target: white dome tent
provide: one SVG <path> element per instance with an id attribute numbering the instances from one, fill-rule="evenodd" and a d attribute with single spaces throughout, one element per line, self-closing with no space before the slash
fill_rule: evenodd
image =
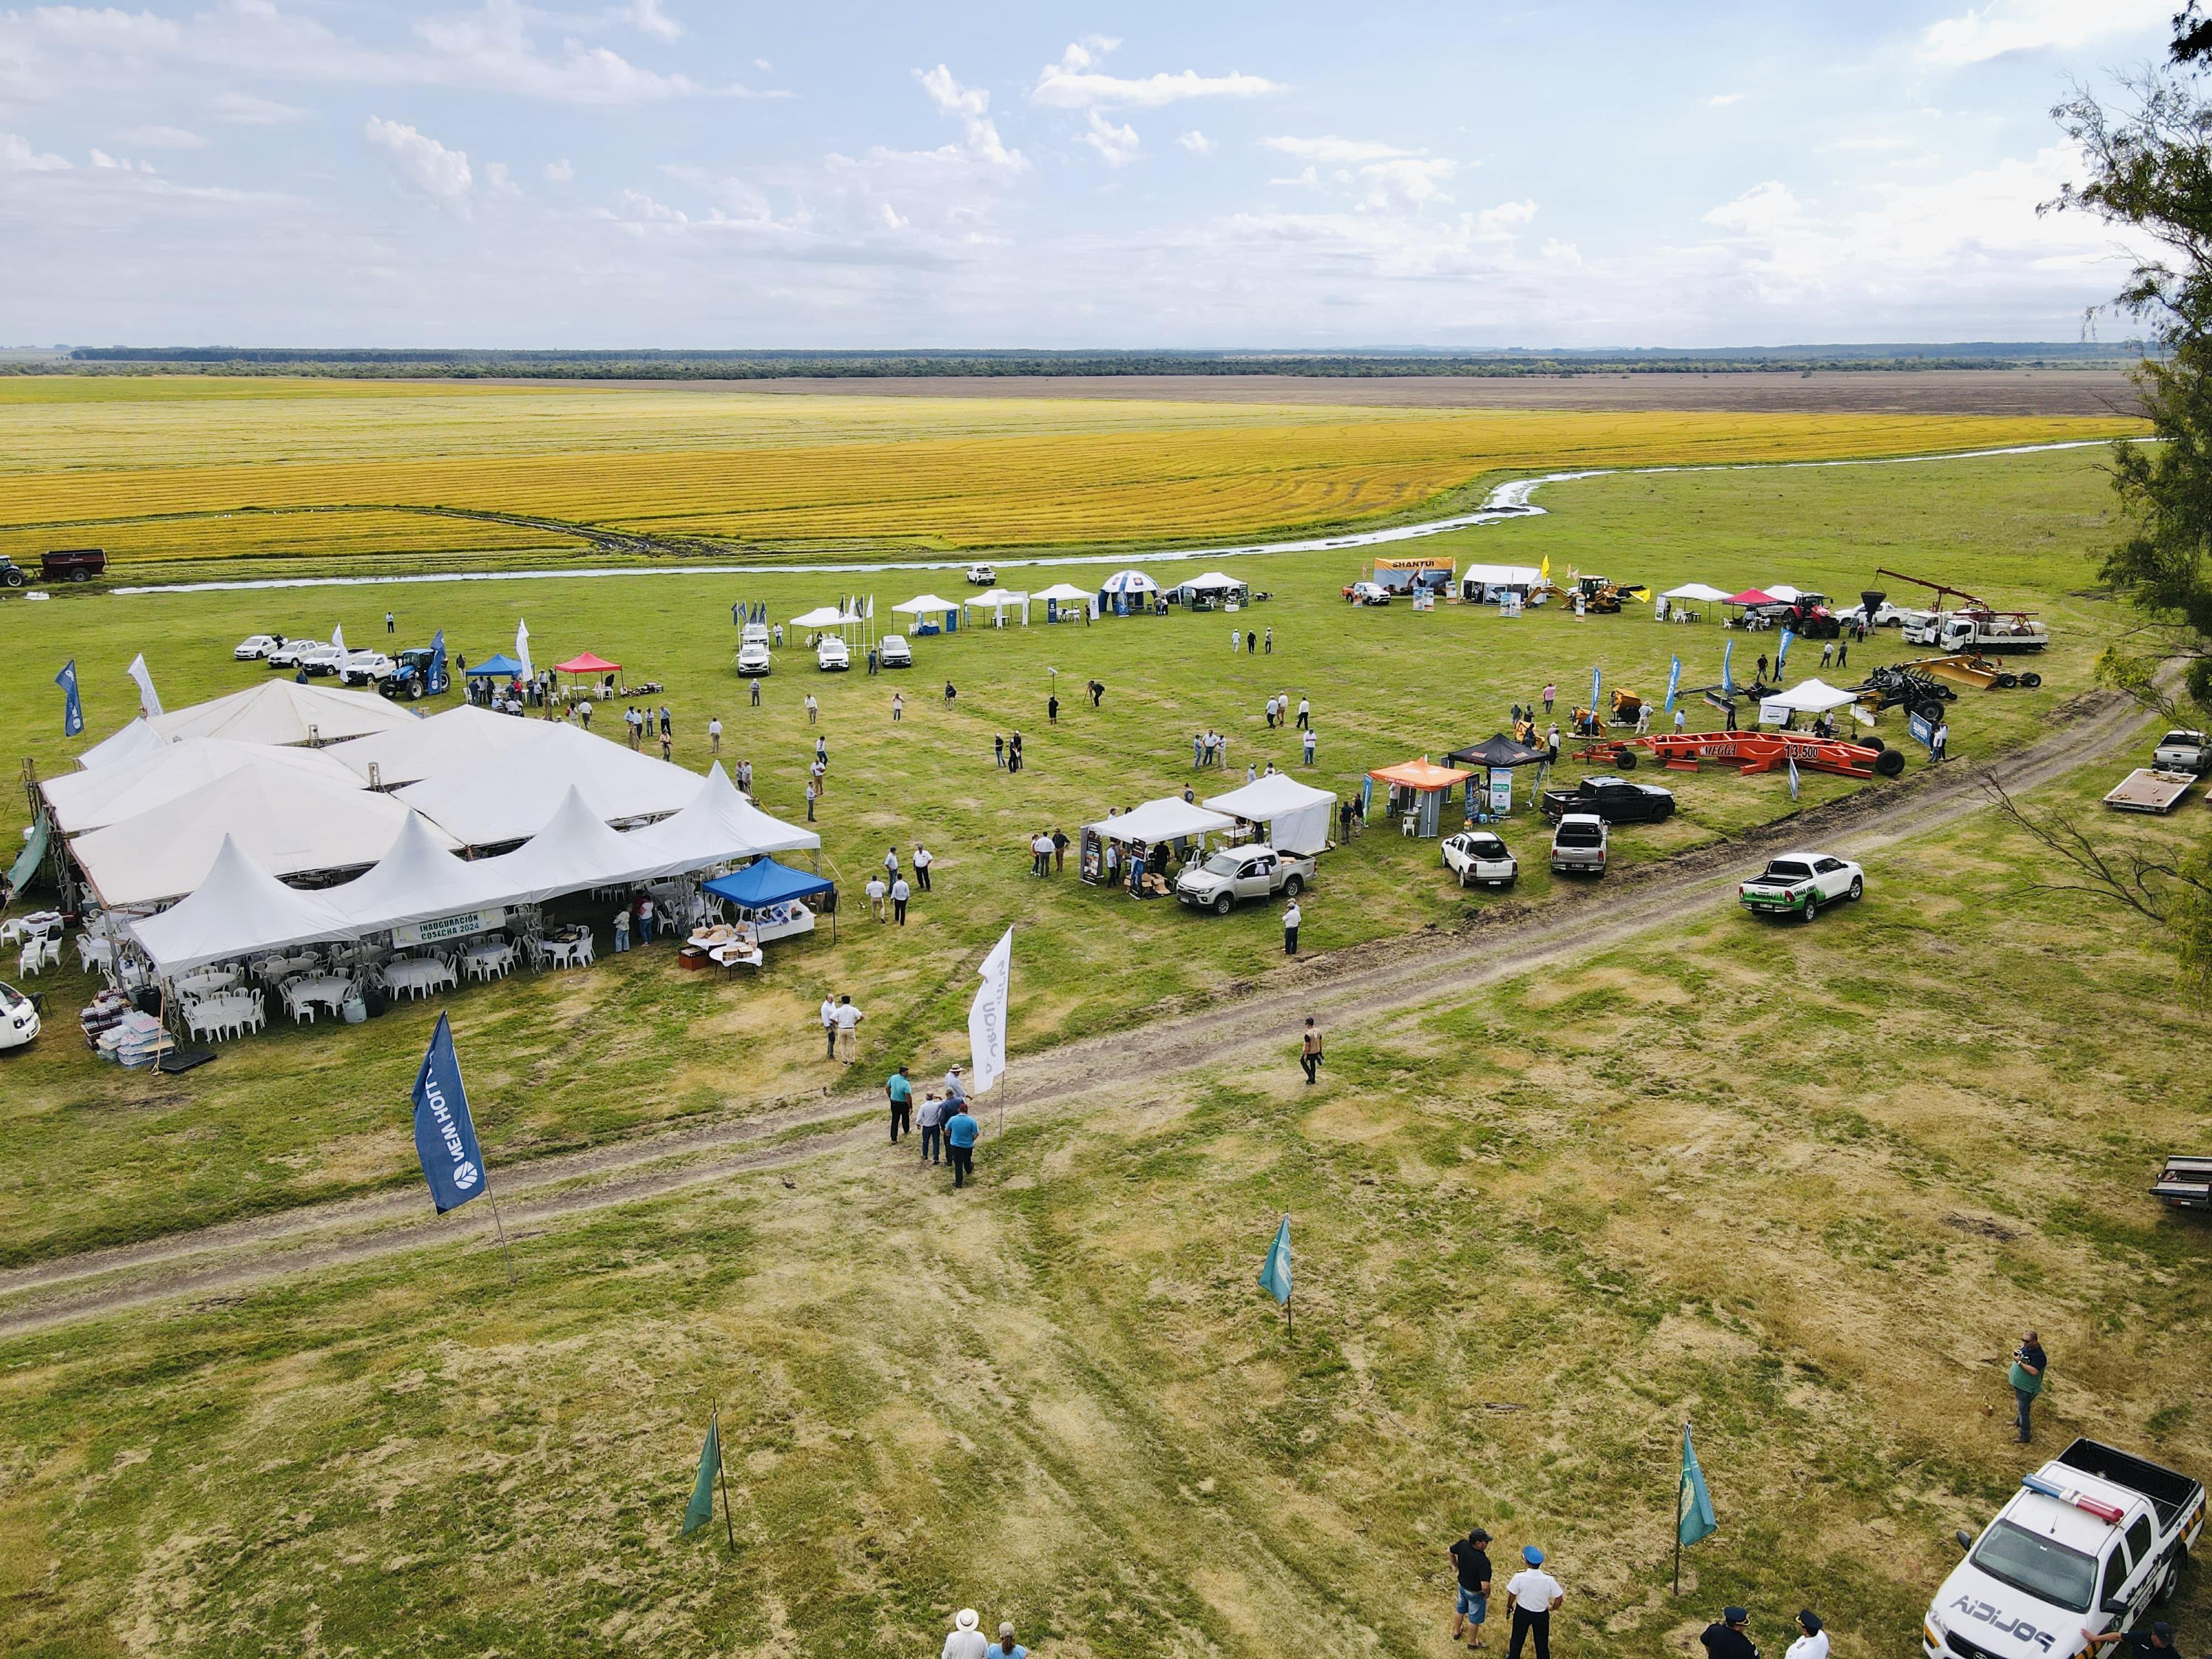
<path id="1" fill-rule="evenodd" d="M 1146 596 L 1156 594 L 1160 591 L 1158 583 L 1140 570 L 1125 569 L 1110 575 L 1099 586 L 1098 595 L 1101 612 L 1110 607 L 1115 615 L 1129 615 L 1133 602 L 1137 609 L 1142 610 Z"/>

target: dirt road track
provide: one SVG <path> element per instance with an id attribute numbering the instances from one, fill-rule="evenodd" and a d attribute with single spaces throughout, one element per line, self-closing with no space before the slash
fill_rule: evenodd
<path id="1" fill-rule="evenodd" d="M 1988 805 L 1983 769 L 1963 758 L 1768 825 L 1744 839 L 1705 847 L 1536 907 L 1493 906 L 1458 930 L 1437 930 L 1313 958 L 1195 1008 L 1164 1013 L 1144 1026 L 1018 1058 L 1012 1110 L 1023 1120 L 1074 1109 L 1109 1092 L 1267 1053 L 1288 1066 L 1297 1024 L 1310 1012 L 1333 1030 L 1462 995 L 1494 981 L 1611 948 L 1713 898 L 1759 853 L 1808 840 L 1860 857 Z M 240 1292 L 281 1276 L 312 1273 L 428 1244 L 444 1250 L 490 1238 L 490 1216 L 434 1218 L 414 1188 L 45 1261 L 0 1273 L 0 1336 L 27 1334 L 72 1321 L 167 1302 Z M 749 1118 L 639 1138 L 499 1170 L 499 1189 L 510 1236 L 557 1220 L 871 1143 L 883 1133 L 876 1101 L 864 1092 L 778 1106 Z M 2016 796 L 2113 753 L 2146 720 L 2136 704 L 2099 692 L 2064 706 L 2045 738 L 1999 758 L 1987 769 Z"/>

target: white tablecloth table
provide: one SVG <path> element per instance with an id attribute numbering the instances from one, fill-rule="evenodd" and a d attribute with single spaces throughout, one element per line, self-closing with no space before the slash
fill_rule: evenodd
<path id="1" fill-rule="evenodd" d="M 471 946 L 463 953 L 462 961 L 465 970 L 471 977 L 484 980 L 503 975 L 513 969 L 516 961 L 515 946 L 501 942 L 483 942 Z"/>
<path id="2" fill-rule="evenodd" d="M 453 970 L 435 958 L 403 958 L 386 963 L 382 970 L 382 979 L 386 988 L 395 993 L 404 992 L 415 997 L 425 997 L 432 991 L 455 984 Z"/>
<path id="3" fill-rule="evenodd" d="M 335 975 L 304 976 L 289 982 L 282 988 L 283 998 L 296 1023 L 304 1016 L 312 1022 L 317 1006 L 326 1006 L 336 1012 L 355 990 L 352 980 Z"/>
<path id="4" fill-rule="evenodd" d="M 224 969 L 210 969 L 186 975 L 176 981 L 176 989 L 181 996 L 196 999 L 210 997 L 218 993 L 229 991 L 238 985 L 239 976 L 234 971 Z"/>
<path id="5" fill-rule="evenodd" d="M 544 940 L 543 948 L 546 963 L 554 966 L 580 966 L 593 961 L 592 938 L 586 933 L 574 940 L 549 937 Z"/>
<path id="6" fill-rule="evenodd" d="M 254 972 L 265 981 L 277 981 L 294 975 L 307 973 L 319 966 L 318 958 L 310 952 L 295 956 L 270 957 L 254 964 Z"/>

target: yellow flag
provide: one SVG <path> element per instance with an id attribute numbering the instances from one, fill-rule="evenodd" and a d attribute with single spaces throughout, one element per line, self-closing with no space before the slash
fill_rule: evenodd
<path id="1" fill-rule="evenodd" d="M 1542 559 L 1540 568 L 1540 577 L 1542 581 L 1548 584 L 1551 578 L 1548 554 L 1545 554 Z"/>

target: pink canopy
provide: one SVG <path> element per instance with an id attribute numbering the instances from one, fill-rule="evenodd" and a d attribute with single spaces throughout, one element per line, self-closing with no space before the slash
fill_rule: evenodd
<path id="1" fill-rule="evenodd" d="M 622 665 L 608 661 L 588 651 L 566 661 L 556 665 L 556 672 L 572 674 L 587 674 L 620 672 Z"/>
<path id="2" fill-rule="evenodd" d="M 1745 606 L 1768 605 L 1782 603 L 1773 596 L 1755 588 L 1746 590 L 1723 601 L 1726 605 Z"/>

